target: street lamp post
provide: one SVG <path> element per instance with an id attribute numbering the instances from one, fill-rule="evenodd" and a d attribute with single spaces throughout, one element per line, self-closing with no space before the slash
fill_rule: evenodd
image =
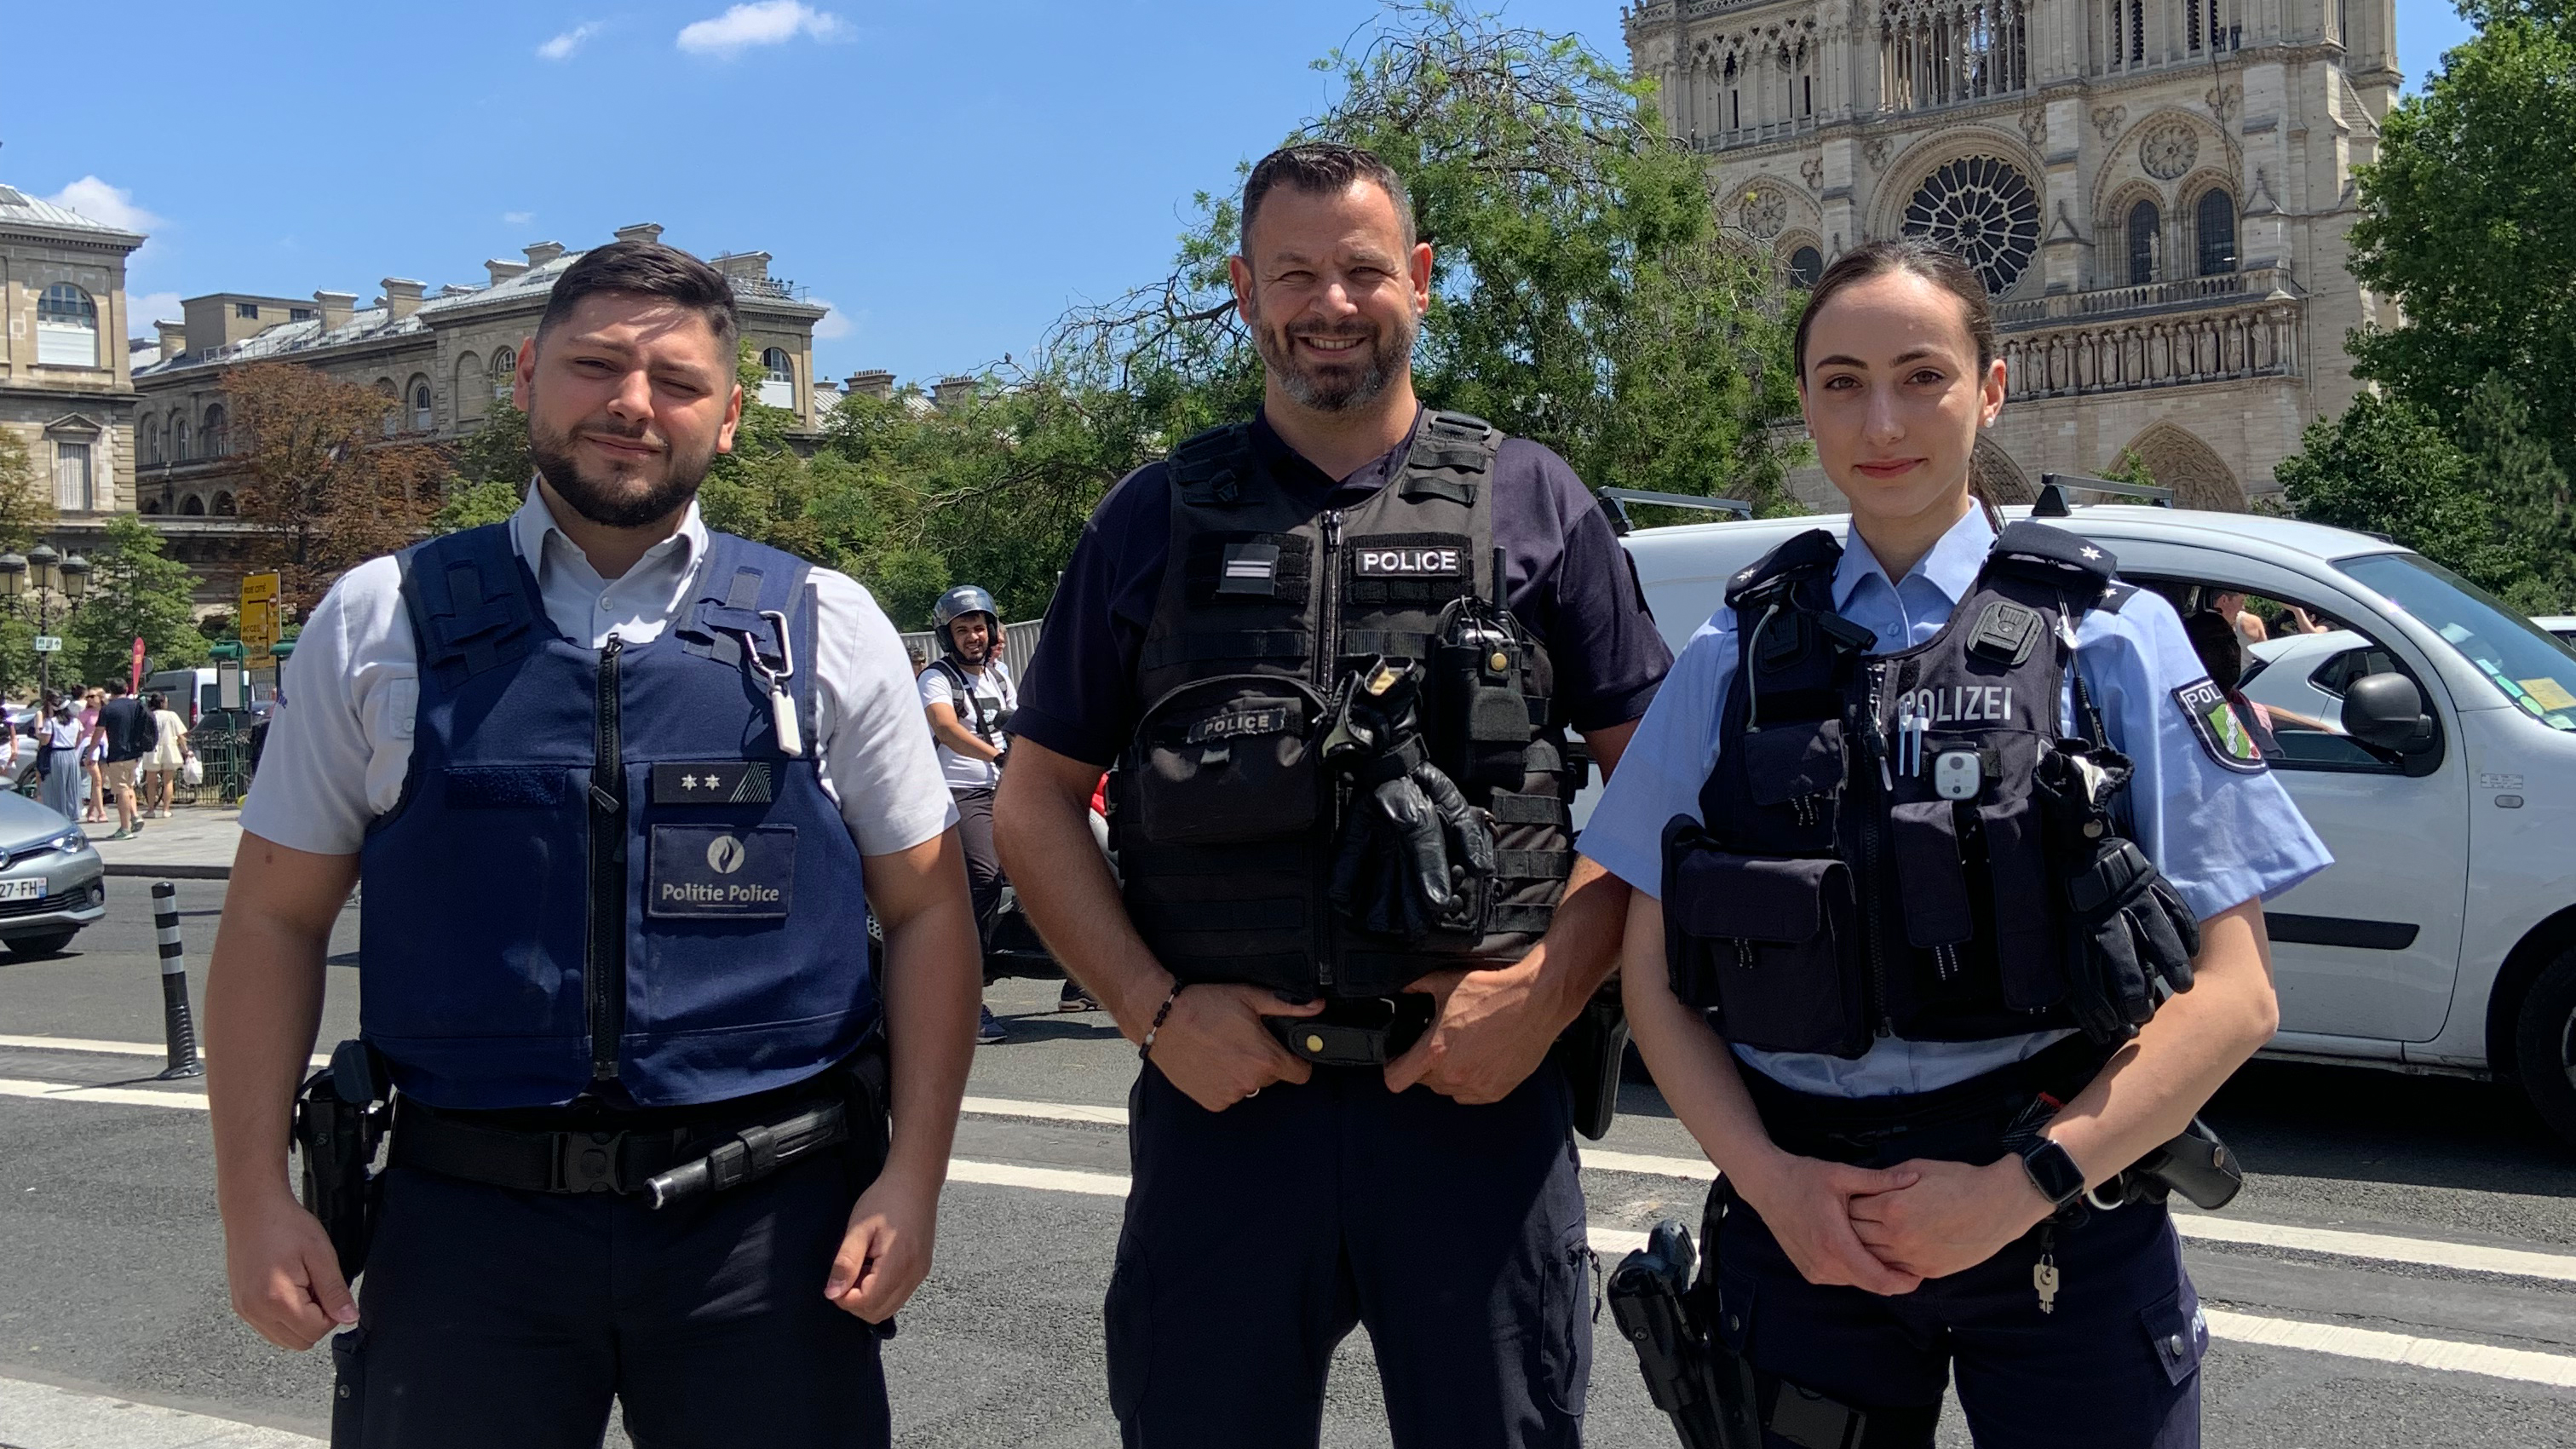
<path id="1" fill-rule="evenodd" d="M 31 608 L 37 634 L 44 637 L 53 620 L 54 598 L 62 598 L 65 617 L 84 595 L 91 566 L 80 554 L 63 557 L 48 544 L 39 543 L 24 556 L 12 552 L 0 554 L 0 591 L 22 612 Z M 39 700 L 48 687 L 51 651 L 39 651 Z"/>

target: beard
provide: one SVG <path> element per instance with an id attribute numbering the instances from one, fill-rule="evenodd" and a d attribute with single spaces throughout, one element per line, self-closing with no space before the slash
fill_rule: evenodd
<path id="1" fill-rule="evenodd" d="M 1407 315 L 1391 331 L 1360 320 L 1355 326 L 1334 327 L 1314 322 L 1273 328 L 1255 310 L 1251 318 L 1257 352 L 1271 375 L 1294 402 L 1323 413 L 1356 410 L 1376 400 L 1407 365 L 1419 333 L 1420 319 Z M 1368 345 L 1355 351 L 1352 361 L 1311 369 L 1298 365 L 1294 342 L 1299 336 L 1333 339 L 1365 338 Z"/>
<path id="2" fill-rule="evenodd" d="M 605 415 L 594 416 L 568 429 L 558 429 L 541 420 L 538 401 L 532 394 L 528 420 L 530 456 L 543 480 L 583 518 L 607 528 L 637 528 L 662 520 L 686 507 L 701 485 L 714 457 L 713 441 L 692 457 L 663 438 L 662 472 L 658 480 L 649 472 L 653 460 L 585 472 L 574 453 L 577 434 L 584 433 L 641 441 L 653 436 L 646 423 L 622 424 Z"/>

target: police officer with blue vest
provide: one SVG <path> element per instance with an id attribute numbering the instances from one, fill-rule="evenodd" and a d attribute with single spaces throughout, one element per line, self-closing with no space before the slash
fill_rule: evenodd
<path id="1" fill-rule="evenodd" d="M 1669 661 L 1611 530 L 1562 458 L 1469 417 L 1420 409 L 1408 366 L 1431 277 L 1400 179 L 1369 152 L 1319 143 L 1274 152 L 1247 179 L 1233 285 L 1267 373 L 1260 417 L 1194 437 L 1110 492 L 1076 546 L 1024 685 L 995 819 L 1005 862 L 1049 948 L 1110 1012 L 1144 1061 L 1129 1101 L 1135 1177 L 1106 1306 L 1109 1395 L 1128 1445 L 1313 1446 L 1334 1344 L 1366 1323 L 1398 1446 L 1574 1445 L 1588 1374 L 1593 1281 L 1571 1131 L 1575 1099 L 1554 1044 L 1610 971 L 1625 891 L 1571 857 L 1567 811 L 1589 755 L 1608 770 Z M 1115 878 L 1092 848 L 1085 807 L 1109 765 Z"/>
<path id="2" fill-rule="evenodd" d="M 891 1431 L 877 1344 L 929 1266 L 936 1205 L 968 1062 L 980 975 L 954 820 L 895 630 L 851 580 L 702 524 L 694 493 L 738 423 L 737 318 L 727 280 L 693 256 L 624 240 L 566 264 L 514 380 L 539 477 L 517 515 L 362 564 L 336 583 L 306 623 L 244 827 L 209 979 L 210 1095 L 233 1306 L 271 1342 L 301 1350 L 335 1329 L 337 1448 L 597 1445 L 614 1399 L 639 1445 L 886 1445 Z M 306 1092 L 295 1132 L 330 1231 L 288 1193 L 289 1118 L 319 1018 L 329 932 L 353 885 L 361 883 L 361 1031 Z M 363 1147 L 304 1122 L 391 1118 L 383 1171 L 368 1179 Z M 885 938 L 881 975 L 866 950 L 871 907 Z"/>
<path id="3" fill-rule="evenodd" d="M 1821 466 L 1850 503 L 1849 535 L 1801 534 L 1729 581 L 1725 603 L 1689 643 L 1585 830 L 1583 852 L 1634 886 L 1622 976 L 1635 1036 L 1667 1099 L 1720 1169 L 1693 1313 L 1720 1365 L 1703 1396 L 1663 1394 L 1722 1426 L 1691 1444 L 1928 1446 L 1950 1381 L 1979 1445 L 2189 1446 L 2199 1441 L 2199 1364 L 2209 1336 L 2163 1203 L 2175 1185 L 2223 1202 L 2230 1164 L 2193 1115 L 2276 1026 L 2261 901 L 2329 865 L 2327 854 L 2231 722 L 2166 600 L 2118 580 L 2109 551 L 2065 530 L 2000 519 L 1970 491 L 1973 446 L 2003 405 L 2005 382 L 1984 285 L 1960 259 L 1927 242 L 1900 240 L 1847 252 L 1819 280 L 1795 336 L 1798 385 Z M 1659 1335 L 1624 1311 L 1625 1265 L 1610 1290 L 1657 1377 Z"/>

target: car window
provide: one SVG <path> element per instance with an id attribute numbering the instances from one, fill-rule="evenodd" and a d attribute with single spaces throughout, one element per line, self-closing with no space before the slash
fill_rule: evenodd
<path id="1" fill-rule="evenodd" d="M 2280 769 L 2379 773 L 2401 771 L 2400 761 L 2349 738 L 2340 721 L 2344 695 L 2354 681 L 2378 673 L 2407 672 L 2380 642 L 2306 602 L 2246 593 L 2218 580 L 2167 580 L 2148 581 L 2175 606 L 2209 676 L 2224 688 L 2233 673 L 2228 703 L 2267 762 Z"/>
<path id="2" fill-rule="evenodd" d="M 2500 694 L 2531 716 L 2561 731 L 2576 732 L 2576 653 L 2478 587 L 2436 563 L 2412 553 L 2390 553 L 2348 560 L 2339 565 L 2343 572 L 2428 626 L 2485 676 Z"/>

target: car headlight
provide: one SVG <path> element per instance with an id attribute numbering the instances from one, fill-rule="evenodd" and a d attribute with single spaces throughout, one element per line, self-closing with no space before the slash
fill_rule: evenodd
<path id="1" fill-rule="evenodd" d="M 48 842 L 53 849 L 67 853 L 76 852 L 86 848 L 90 842 L 83 831 L 76 827 Z"/>

